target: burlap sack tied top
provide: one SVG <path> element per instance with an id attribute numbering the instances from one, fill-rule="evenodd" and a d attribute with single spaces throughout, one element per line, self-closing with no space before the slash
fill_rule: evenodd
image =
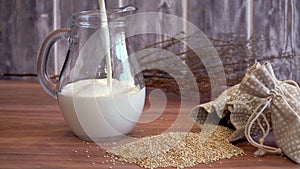
<path id="1" fill-rule="evenodd" d="M 292 81 L 281 81 L 277 80 L 270 64 L 266 63 L 262 65 L 256 63 L 246 74 L 239 87 L 241 91 L 253 96 L 265 99 L 254 110 L 247 122 L 245 128 L 245 135 L 248 141 L 253 145 L 259 148 L 256 155 L 263 155 L 265 152 L 282 153 L 282 152 L 295 162 L 299 164 L 300 162 L 300 91 L 298 85 Z M 279 148 L 264 145 L 264 140 L 270 132 L 271 125 L 263 112 L 269 107 L 271 111 L 271 118 L 275 141 L 278 147 Z M 255 122 L 257 121 L 263 134 L 262 138 L 260 138 L 258 143 L 251 137 L 251 130 Z M 266 126 L 260 125 L 262 121 L 257 119 L 262 119 Z"/>

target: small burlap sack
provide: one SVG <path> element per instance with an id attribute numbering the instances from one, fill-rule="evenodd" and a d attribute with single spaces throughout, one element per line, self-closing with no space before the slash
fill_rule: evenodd
<path id="1" fill-rule="evenodd" d="M 259 148 L 256 155 L 262 155 L 266 152 L 282 153 L 282 152 L 295 162 L 299 164 L 300 162 L 300 91 L 298 85 L 293 81 L 281 81 L 277 80 L 270 63 L 265 63 L 261 65 L 257 62 L 248 72 L 240 84 L 239 90 L 255 97 L 264 99 L 254 110 L 247 122 L 245 128 L 245 135 L 248 141 L 253 145 Z M 264 145 L 264 140 L 269 133 L 271 126 L 266 116 L 265 112 L 266 108 L 271 110 L 271 118 L 275 141 L 278 147 L 277 148 Z M 259 127 L 264 135 L 259 140 L 259 142 L 253 141 L 251 131 L 256 121 L 260 123 L 260 117 L 268 125 Z"/>
<path id="2" fill-rule="evenodd" d="M 282 154 L 283 153 L 295 162 L 300 164 L 300 90 L 298 85 L 293 81 L 280 81 L 276 79 L 272 66 L 268 63 L 264 63 L 263 65 L 256 63 L 248 71 L 240 84 L 234 86 L 229 88 L 225 91 L 216 99 L 210 102 L 196 106 L 191 112 L 191 116 L 201 128 L 204 124 L 209 123 L 217 124 L 222 121 L 229 126 L 231 125 L 235 128 L 235 132 L 230 136 L 230 141 L 234 141 L 246 137 L 248 141 L 259 149 L 254 154 L 259 156 L 263 155 L 267 152 L 270 152 Z M 273 127 L 275 142 L 278 147 L 273 147 L 264 145 L 264 141 Z M 259 135 L 260 134 L 263 136 L 257 142 L 252 138 Z"/>

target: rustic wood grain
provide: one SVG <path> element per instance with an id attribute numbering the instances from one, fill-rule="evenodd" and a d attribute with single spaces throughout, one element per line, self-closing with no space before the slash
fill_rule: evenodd
<path id="1" fill-rule="evenodd" d="M 58 107 L 57 101 L 48 96 L 36 82 L 14 81 L 6 81 L 2 80 L 0 83 L 0 168 L 23 168 L 27 169 L 40 168 L 46 169 L 55 168 L 86 168 L 84 169 L 96 168 L 141 168 L 133 164 L 124 164 L 117 162 L 113 165 L 109 158 L 104 158 L 105 152 L 95 144 L 90 142 L 85 142 L 75 137 L 65 123 Z M 299 165 L 295 164 L 283 156 L 273 155 L 269 155 L 262 157 L 255 157 L 251 154 L 255 149 L 246 142 L 242 141 L 234 144 L 244 149 L 247 155 L 222 160 L 212 163 L 198 165 L 193 168 L 217 168 L 228 169 L 233 168 L 242 169 L 249 168 L 253 169 L 258 168 L 262 169 L 279 168 L 299 169 Z M 150 123 L 138 124 L 134 130 L 129 135 L 135 137 L 157 134 L 166 131 L 178 116 L 180 99 L 173 96 L 169 96 L 166 109 L 162 115 L 154 121 Z M 148 113 L 149 116 L 156 111 L 159 107 L 154 107 Z M 190 131 L 199 132 L 198 127 L 194 125 Z M 148 100 L 145 109 L 150 107 Z M 191 123 L 188 118 L 186 123 Z M 186 110 L 190 109 L 187 106 Z"/>
<path id="2" fill-rule="evenodd" d="M 52 1 L 46 0 L 32 0 L 28 1 L 18 0 L 0 0 L 0 12 L 1 10 L 0 19 L 0 73 L 32 73 L 36 72 L 36 59 L 38 50 L 41 43 L 43 39 L 53 28 L 52 5 Z M 32 77 L 23 77 L 23 79 L 32 79 Z M 2 77 L 5 78 L 11 78 L 9 77 Z"/>
<path id="3" fill-rule="evenodd" d="M 300 1 L 296 0 L 276 1 L 278 0 L 262 1 L 254 1 L 254 33 L 255 37 L 253 49 L 253 56 L 250 56 L 247 51 L 246 28 L 246 0 L 188 0 L 188 16 L 187 20 L 199 28 L 211 39 L 219 54 L 224 67 L 227 83 L 229 86 L 239 83 L 247 69 L 256 61 L 264 62 L 268 61 L 272 63 L 277 77 L 282 80 L 291 79 L 300 82 L 300 41 L 300 35 L 298 32 L 300 24 L 298 24 Z M 1 73 L 36 73 L 36 58 L 39 47 L 46 34 L 53 30 L 53 0 L 5 0 L 0 0 L 0 79 L 37 79 L 31 76 L 21 77 L 1 76 Z M 182 0 L 122 0 L 127 4 L 133 4 L 139 9 L 138 12 L 162 12 L 167 13 L 181 17 L 183 16 Z M 84 10 L 98 9 L 97 0 L 64 0 L 59 2 L 58 6 L 59 10 L 57 14 L 58 20 L 58 27 L 69 27 L 69 18 L 72 13 Z M 185 61 L 194 74 L 199 86 L 202 96 L 205 91 L 210 91 L 210 80 L 207 75 L 205 68 L 201 61 L 191 51 L 186 55 L 178 54 L 178 57 Z M 176 93 L 176 83 L 168 83 L 170 76 L 160 73 L 156 71 L 148 71 L 145 75 L 150 85 L 156 88 L 163 88 Z M 168 38 L 158 35 L 141 35 L 130 39 L 132 43 L 131 47 L 131 52 L 143 49 L 146 46 Z M 182 48 L 183 44 L 178 44 L 168 47 L 169 43 L 162 43 L 153 47 L 164 49 L 174 53 L 183 53 Z M 59 42 L 58 64 L 62 66 L 66 53 L 66 42 Z M 161 20 L 160 28 L 167 27 L 176 27 L 175 23 L 169 23 L 168 20 Z M 108 8 L 112 8 L 117 6 L 117 0 L 109 1 L 107 1 Z M 53 60 L 51 60 L 50 71 L 53 71 Z M 178 76 L 185 77 L 185 74 L 181 74 L 179 70 Z M 144 23 L 139 23 L 139 25 L 147 25 Z"/>

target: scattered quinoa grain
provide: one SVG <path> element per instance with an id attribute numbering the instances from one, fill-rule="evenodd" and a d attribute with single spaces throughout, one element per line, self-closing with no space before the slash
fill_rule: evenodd
<path id="1" fill-rule="evenodd" d="M 116 156 L 119 161 L 130 163 L 133 163 L 145 168 L 172 167 L 181 168 L 192 167 L 200 163 L 205 163 L 205 164 L 222 159 L 244 154 L 243 150 L 231 144 L 228 140 L 233 131 L 227 128 L 220 126 L 204 125 L 200 133 L 184 132 L 174 132 L 164 133 L 155 136 L 145 137 L 123 145 L 113 147 L 107 151 L 110 155 Z"/>

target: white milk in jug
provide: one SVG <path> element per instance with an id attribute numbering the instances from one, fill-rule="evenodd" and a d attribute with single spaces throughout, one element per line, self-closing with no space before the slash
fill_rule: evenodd
<path id="1" fill-rule="evenodd" d="M 141 89 L 138 87 L 126 81 L 120 81 L 113 79 L 111 88 L 107 86 L 107 79 L 90 79 L 86 80 L 81 80 L 64 86 L 60 93 L 58 93 L 58 101 L 64 117 L 68 124 L 76 135 L 84 139 L 96 139 L 108 137 L 119 136 L 130 132 L 138 121 L 143 109 L 145 98 L 145 87 Z"/>

